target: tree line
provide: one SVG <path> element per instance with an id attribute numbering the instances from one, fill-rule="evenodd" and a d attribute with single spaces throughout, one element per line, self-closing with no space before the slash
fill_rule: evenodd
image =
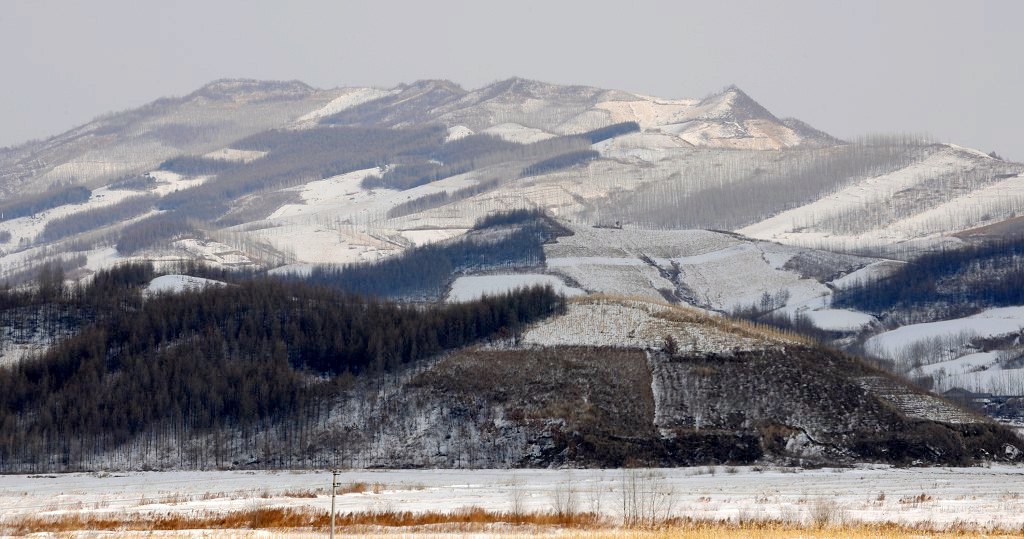
<path id="1" fill-rule="evenodd" d="M 153 209 L 157 197 L 150 195 L 140 195 L 131 197 L 112 205 L 74 213 L 58 218 L 47 221 L 38 239 L 44 242 L 50 242 L 80 233 L 122 222 L 136 217 Z"/>
<path id="2" fill-rule="evenodd" d="M 292 280 L 304 279 L 310 282 L 355 293 L 392 298 L 442 298 L 456 273 L 505 266 L 532 266 L 542 264 L 544 260 L 543 243 L 568 232 L 538 211 L 523 210 L 497 214 L 480 220 L 474 228 L 475 232 L 502 225 L 513 229 L 495 239 L 484 239 L 473 233 L 453 241 L 410 248 L 398 255 L 378 261 L 338 266 L 319 266 L 314 268 L 308 276 L 291 275 Z"/>
<path id="3" fill-rule="evenodd" d="M 291 186 L 357 170 L 378 167 L 423 155 L 427 148 L 435 147 L 445 136 L 446 132 L 442 127 L 430 126 L 421 128 L 396 129 L 351 127 L 322 127 L 304 130 L 272 130 L 243 139 L 233 144 L 234 148 L 269 152 L 263 158 L 229 168 L 200 186 L 175 192 L 163 197 L 159 203 L 161 209 L 187 212 L 189 216 L 207 220 L 215 220 L 223 215 L 227 202 L 248 194 Z"/>
<path id="4" fill-rule="evenodd" d="M 83 186 L 61 186 L 52 188 L 45 192 L 38 194 L 25 196 L 9 201 L 0 202 L 0 221 L 9 220 L 33 215 L 37 213 L 63 205 L 70 204 L 76 204 L 85 202 L 91 197 L 91 191 Z"/>
<path id="5" fill-rule="evenodd" d="M 468 303 L 428 307 L 399 306 L 304 283 L 251 279 L 231 285 L 143 298 L 140 286 L 155 273 L 150 265 L 134 264 L 99 273 L 91 286 L 63 292 L 52 300 L 92 313 L 80 331 L 40 355 L 0 369 L 0 470 L 79 469 L 87 460 L 143 436 L 157 444 L 171 440 L 179 444 L 230 428 L 234 432 L 258 431 L 272 424 L 292 434 L 313 427 L 324 404 L 322 397 L 347 376 L 377 376 L 402 366 L 495 335 L 505 335 L 534 320 L 561 311 L 564 302 L 550 287 L 528 289 Z M 0 305 L 10 305 L 10 292 L 1 292 Z"/>
<path id="6" fill-rule="evenodd" d="M 969 314 L 982 308 L 1024 304 L 1024 236 L 981 242 L 956 249 L 945 249 L 925 254 L 908 262 L 897 271 L 885 277 L 865 280 L 854 286 L 835 291 L 832 305 L 876 313 L 882 313 L 897 310 L 909 312 L 933 311 L 935 316 L 957 316 Z"/>
<path id="7" fill-rule="evenodd" d="M 925 142 L 909 137 L 877 137 L 854 143 L 825 148 L 795 148 L 773 152 L 746 150 L 694 149 L 677 170 L 664 172 L 665 176 L 652 181 L 648 178 L 622 196 L 613 197 L 599 205 L 595 214 L 651 228 L 734 230 L 830 194 L 859 179 L 890 173 L 925 158 L 930 148 Z M 626 182 L 644 179 L 625 177 L 619 181 Z"/>

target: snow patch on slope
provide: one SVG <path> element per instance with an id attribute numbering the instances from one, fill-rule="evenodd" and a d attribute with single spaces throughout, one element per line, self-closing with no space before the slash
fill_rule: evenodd
<path id="1" fill-rule="evenodd" d="M 335 114 L 352 107 L 380 98 L 397 93 L 397 90 L 382 90 L 374 88 L 356 88 L 354 89 L 347 89 L 345 93 L 332 100 L 322 107 L 300 117 L 296 122 L 299 126 L 313 126 L 319 119 Z"/>
<path id="2" fill-rule="evenodd" d="M 823 309 L 819 310 L 809 310 L 804 313 L 815 327 L 828 331 L 835 331 L 846 332 L 857 331 L 870 324 L 876 321 L 874 317 L 868 314 L 850 310 L 840 309 Z"/>
<path id="3" fill-rule="evenodd" d="M 476 300 L 485 295 L 496 295 L 509 292 L 515 289 L 549 285 L 554 288 L 556 293 L 568 296 L 577 296 L 585 293 L 581 289 L 568 286 L 560 279 L 552 275 L 536 274 L 502 274 L 500 275 L 466 276 L 457 278 L 453 284 L 447 298 L 448 302 L 464 302 Z"/>
<path id="4" fill-rule="evenodd" d="M 493 135 L 501 138 L 507 141 L 523 144 L 527 144 L 553 138 L 557 136 L 539 129 L 527 127 L 516 123 L 505 123 L 489 127 L 481 131 L 481 133 Z"/>
<path id="5" fill-rule="evenodd" d="M 207 158 L 223 160 L 242 163 L 247 163 L 266 156 L 268 152 L 256 150 L 243 150 L 231 148 L 226 148 L 214 151 L 203 155 Z"/>
<path id="6" fill-rule="evenodd" d="M 150 177 L 154 178 L 157 182 L 156 188 L 148 191 L 159 196 L 164 196 L 170 193 L 198 186 L 209 180 L 212 176 L 185 176 L 174 172 L 157 170 L 148 173 Z"/>
<path id="7" fill-rule="evenodd" d="M 145 293 L 150 295 L 164 293 L 178 293 L 186 291 L 202 289 L 211 286 L 221 286 L 226 284 L 220 281 L 185 275 L 165 275 L 153 279 L 145 289 Z"/>
<path id="8" fill-rule="evenodd" d="M 11 234 L 11 246 L 15 245 L 22 239 L 29 241 L 34 240 L 43 230 L 48 222 L 77 213 L 113 205 L 133 196 L 137 196 L 140 193 L 118 190 L 112 190 L 106 187 L 102 187 L 92 191 L 89 199 L 79 204 L 67 204 L 39 212 L 34 215 L 0 222 L 0 231 L 5 231 Z M 11 261 L 5 260 L 9 266 Z M 0 255 L 5 254 L 1 249 Z"/>
<path id="9" fill-rule="evenodd" d="M 448 128 L 448 133 L 445 141 L 448 142 L 461 139 L 471 135 L 474 133 L 472 130 L 465 126 L 457 125 Z"/>

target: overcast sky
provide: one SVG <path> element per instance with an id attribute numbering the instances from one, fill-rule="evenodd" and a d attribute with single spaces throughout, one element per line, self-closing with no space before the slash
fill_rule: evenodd
<path id="1" fill-rule="evenodd" d="M 0 44 L 3 49 L 0 88 L 0 147 L 59 133 L 103 113 L 135 107 L 163 96 L 183 95 L 216 78 L 298 79 L 319 87 L 366 85 L 387 86 L 423 78 L 448 78 L 470 89 L 513 75 L 553 82 L 593 85 L 667 97 L 701 97 L 734 82 L 778 116 L 794 116 L 839 137 L 886 131 L 926 132 L 941 139 L 1024 160 L 1024 43 L 1020 27 L 1024 17 L 1024 1 L 708 1 L 459 1 L 357 2 L 335 1 L 72 1 L 8 0 L 0 3 Z"/>

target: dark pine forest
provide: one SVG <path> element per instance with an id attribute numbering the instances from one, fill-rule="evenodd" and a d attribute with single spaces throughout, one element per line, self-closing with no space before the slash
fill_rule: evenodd
<path id="1" fill-rule="evenodd" d="M 398 305 L 301 282 L 264 279 L 240 279 L 230 284 L 181 293 L 144 296 L 142 287 L 155 276 L 152 266 L 135 264 L 100 272 L 89 286 L 64 289 L 56 277 L 32 291 L 0 291 L 0 308 L 7 312 L 42 309 L 78 330 L 43 354 L 0 369 L 0 471 L 65 470 L 82 469 L 95 455 L 110 454 L 126 444 L 180 445 L 227 431 L 256 447 L 257 434 L 270 428 L 298 440 L 307 434 L 327 412 L 332 394 L 354 377 L 379 377 L 425 358 L 481 340 L 512 335 L 524 324 L 564 309 L 564 301 L 549 288 L 536 288 L 461 304 L 424 306 Z"/>

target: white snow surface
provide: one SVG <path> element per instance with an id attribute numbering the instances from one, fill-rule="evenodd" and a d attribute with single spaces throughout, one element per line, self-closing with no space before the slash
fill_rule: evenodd
<path id="1" fill-rule="evenodd" d="M 890 522 L 911 525 L 1020 528 L 1024 523 L 1024 468 L 1006 465 L 969 468 L 898 468 L 864 465 L 845 469 L 816 469 L 735 467 L 710 475 L 707 468 L 636 469 L 644 485 L 673 491 L 672 516 L 714 520 L 744 519 L 780 519 L 809 524 L 818 501 L 834 502 L 836 513 L 853 522 Z M 193 472 L 147 472 L 0 476 L 0 512 L 7 517 L 71 515 L 160 515 L 219 514 L 262 507 L 286 507 L 324 512 L 330 510 L 330 471 L 197 471 Z M 383 510 L 448 512 L 478 506 L 494 511 L 550 511 L 553 491 L 574 492 L 584 510 L 595 510 L 613 519 L 622 519 L 623 480 L 632 472 L 610 469 L 557 470 L 523 469 L 517 470 L 478 469 L 470 470 L 345 470 L 337 477 L 341 485 L 360 483 L 379 486 L 378 490 L 337 496 L 337 510 L 342 513 Z M 315 492 L 315 497 L 290 497 L 288 492 Z M 912 501 L 924 492 L 925 501 Z"/>
<path id="2" fill-rule="evenodd" d="M 244 150 L 227 148 L 207 153 L 203 157 L 245 163 L 264 157 L 269 152 L 256 150 Z"/>
<path id="3" fill-rule="evenodd" d="M 556 293 L 563 294 L 570 297 L 585 294 L 582 290 L 566 285 L 563 280 L 553 275 L 537 274 L 500 274 L 496 275 L 464 276 L 457 278 L 453 284 L 447 298 L 448 302 L 463 302 L 476 300 L 485 295 L 495 295 L 521 288 L 526 288 L 539 285 L 549 285 L 553 287 Z"/>
<path id="4" fill-rule="evenodd" d="M 735 113 L 739 91 L 731 89 L 705 100 L 687 99 L 670 100 L 638 95 L 633 96 L 636 100 L 621 100 L 596 103 L 595 108 L 607 112 L 613 122 L 636 121 L 644 131 L 659 131 L 687 146 L 764 150 L 785 148 L 799 145 L 806 141 L 790 128 L 769 118 L 737 118 Z"/>
<path id="5" fill-rule="evenodd" d="M 894 358 L 903 350 L 919 343 L 933 339 L 963 335 L 978 337 L 992 337 L 1010 334 L 1024 329 L 1024 306 L 990 309 L 968 317 L 936 322 L 908 325 L 876 335 L 867 340 L 865 344 L 867 350 L 885 357 Z"/>
<path id="6" fill-rule="evenodd" d="M 805 310 L 805 312 L 815 327 L 830 331 L 856 331 L 875 321 L 874 317 L 868 314 L 850 310 L 840 309 Z"/>
<path id="7" fill-rule="evenodd" d="M 226 284 L 224 282 L 186 275 L 163 275 L 153 279 L 145 289 L 145 294 L 174 293 L 179 293 L 188 290 L 200 289 L 211 286 L 221 286 Z"/>
<path id="8" fill-rule="evenodd" d="M 475 180 L 461 175 L 402 191 L 387 189 L 362 189 L 361 182 L 368 176 L 382 173 L 380 168 L 370 168 L 315 181 L 286 190 L 298 194 L 299 202 L 283 205 L 264 221 L 247 226 L 242 233 L 253 241 L 265 244 L 287 256 L 291 263 L 339 264 L 373 260 L 398 252 L 411 245 L 423 245 L 457 236 L 465 232 L 468 225 L 439 224 L 428 219 L 411 218 L 403 220 L 389 220 L 386 212 L 397 205 L 431 194 L 454 191 L 475 184 Z M 472 217 L 462 221 L 473 222 Z"/>
<path id="9" fill-rule="evenodd" d="M 853 287 L 857 285 L 888 276 L 904 265 L 905 263 L 900 261 L 886 260 L 881 260 L 833 280 L 829 283 L 838 289 L 844 289 Z"/>
<path id="10" fill-rule="evenodd" d="M 981 352 L 968 355 L 952 360 L 927 365 L 920 367 L 918 371 L 923 374 L 934 374 L 941 371 L 951 374 L 962 374 L 980 368 L 986 368 L 990 366 L 994 363 L 998 356 L 997 352 Z"/>
<path id="11" fill-rule="evenodd" d="M 459 125 L 448 128 L 448 134 L 446 138 L 446 142 L 448 142 L 464 138 L 473 134 L 473 131 L 467 127 Z"/>
<path id="12" fill-rule="evenodd" d="M 159 196 L 163 196 L 173 192 L 195 187 L 204 183 L 211 177 L 209 176 L 184 176 L 175 172 L 165 171 L 154 171 L 147 173 L 158 182 L 155 188 L 150 191 L 150 192 Z"/>
<path id="13" fill-rule="evenodd" d="M 940 392 L 955 388 L 962 388 L 970 391 L 982 393 L 986 392 L 998 395 L 1024 395 L 1024 369 L 1004 369 L 998 362 L 1001 353 L 994 351 L 973 353 L 951 360 L 925 365 L 911 372 L 911 376 L 931 376 L 935 384 L 934 390 Z"/>

